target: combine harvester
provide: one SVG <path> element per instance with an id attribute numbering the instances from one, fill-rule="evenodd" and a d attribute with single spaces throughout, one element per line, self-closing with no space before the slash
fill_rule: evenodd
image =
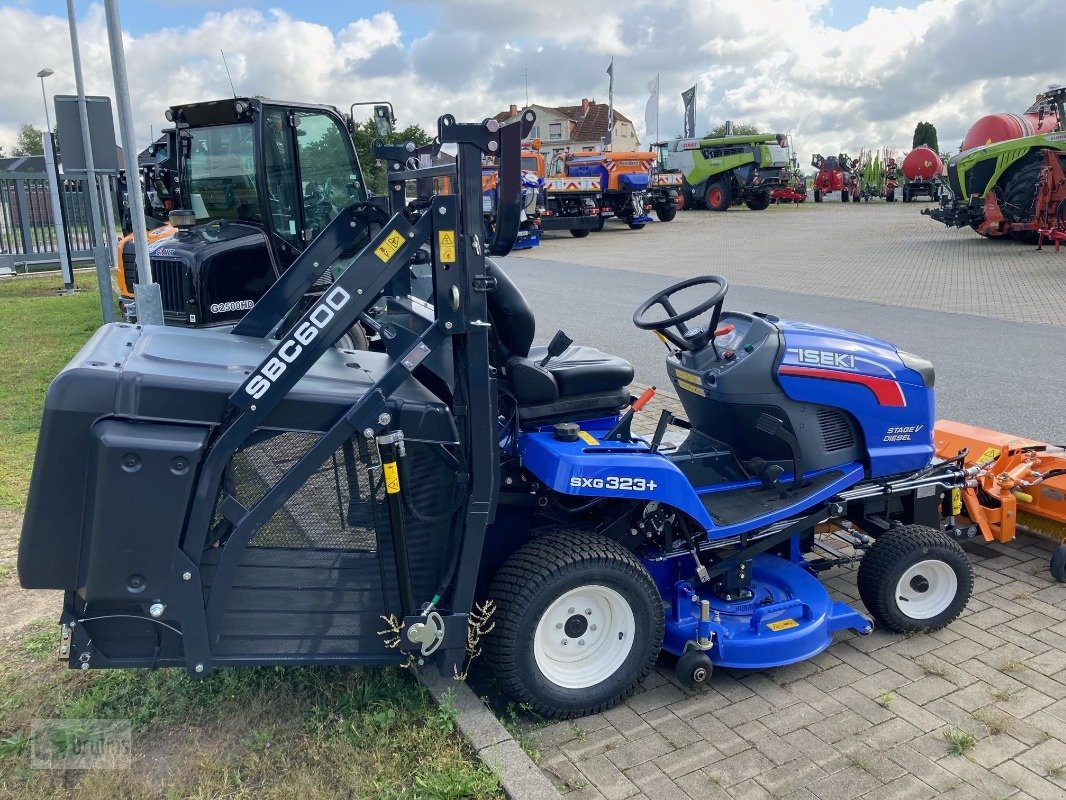
<path id="1" fill-rule="evenodd" d="M 751 210 L 764 210 L 770 205 L 773 191 L 787 187 L 790 177 L 788 137 L 783 134 L 755 134 L 679 139 L 657 145 L 665 151 L 665 161 L 670 170 L 683 175 L 683 200 L 685 208 L 707 208 L 717 211 L 725 211 L 735 205 L 744 204 Z"/>
<path id="2" fill-rule="evenodd" d="M 961 152 L 948 162 L 946 191 L 941 196 L 939 208 L 926 209 L 921 212 L 948 226 L 961 227 L 969 226 L 980 235 L 988 237 L 1010 236 L 1025 243 L 1039 244 L 1042 230 L 1050 232 L 1063 227 L 1061 221 L 1066 212 L 1062 204 L 1066 197 L 1066 186 L 1061 182 L 1066 154 L 1066 87 L 1056 86 L 1039 95 L 1024 115 L 996 114 L 983 117 L 974 124 L 964 139 Z"/>

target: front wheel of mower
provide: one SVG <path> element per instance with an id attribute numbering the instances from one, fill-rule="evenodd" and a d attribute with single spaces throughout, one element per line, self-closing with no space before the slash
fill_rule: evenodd
<path id="1" fill-rule="evenodd" d="M 525 544 L 498 570 L 487 595 L 496 602 L 495 627 L 486 644 L 494 673 L 506 691 L 537 714 L 564 719 L 603 711 L 631 694 L 653 666 L 661 648 L 664 629 L 663 603 L 650 575 L 632 553 L 609 539 L 577 531 L 547 535 Z"/>
<path id="2" fill-rule="evenodd" d="M 957 618 L 967 604 L 973 588 L 973 572 L 966 555 L 957 542 L 939 531 L 920 525 L 907 525 L 890 531 L 878 537 L 859 564 L 857 586 L 862 601 L 880 625 L 896 633 L 936 630 L 944 627 Z"/>
<path id="3" fill-rule="evenodd" d="M 570 229 L 570 234 L 575 238 L 583 238 L 589 236 L 590 230 L 588 229 Z"/>
<path id="4" fill-rule="evenodd" d="M 1054 552 L 1050 561 L 1050 570 L 1053 577 L 1059 582 L 1066 582 L 1066 543 L 1059 546 Z"/>
<path id="5" fill-rule="evenodd" d="M 706 683 L 711 677 L 713 670 L 713 665 L 706 653 L 700 650 L 687 650 L 678 659 L 675 669 L 676 676 L 681 684 L 690 689 L 694 689 Z"/>

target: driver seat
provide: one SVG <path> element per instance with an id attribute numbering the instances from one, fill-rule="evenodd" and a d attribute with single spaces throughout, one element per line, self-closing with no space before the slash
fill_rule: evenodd
<path id="1" fill-rule="evenodd" d="M 547 346 L 531 347 L 536 328 L 533 312 L 519 289 L 495 261 L 489 260 L 496 283 L 495 290 L 487 295 L 493 342 L 492 364 L 500 373 L 509 392 L 515 399 L 519 421 L 524 424 L 543 424 L 576 417 L 591 418 L 615 413 L 630 401 L 628 387 L 634 376 L 633 367 L 625 360 L 590 347 L 572 345 L 542 367 L 539 362 L 547 355 Z"/>

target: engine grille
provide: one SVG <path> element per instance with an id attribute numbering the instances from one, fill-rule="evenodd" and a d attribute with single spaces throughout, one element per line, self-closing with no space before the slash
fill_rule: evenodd
<path id="1" fill-rule="evenodd" d="M 185 315 L 189 312 L 188 301 L 190 297 L 188 269 L 181 259 L 158 259 L 152 258 L 151 265 L 153 278 L 160 285 L 163 312 Z M 123 254 L 123 272 L 126 285 L 131 291 L 138 282 L 136 256 L 131 246 L 127 247 Z"/>
<path id="2" fill-rule="evenodd" d="M 188 273 L 185 263 L 178 259 L 152 259 L 151 264 L 153 278 L 160 286 L 163 310 L 167 312 L 174 312 L 184 314 L 188 312 L 187 304 L 190 296 L 188 284 Z"/>
<path id="3" fill-rule="evenodd" d="M 852 424 L 845 414 L 833 409 L 819 409 L 816 414 L 822 435 L 824 447 L 829 452 L 834 452 L 852 447 L 855 443 L 855 436 Z"/>

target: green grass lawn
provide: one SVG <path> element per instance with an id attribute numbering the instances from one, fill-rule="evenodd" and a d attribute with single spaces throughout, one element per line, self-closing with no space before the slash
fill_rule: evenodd
<path id="1" fill-rule="evenodd" d="M 18 642 L 7 643 L 0 664 L 0 798 L 182 798 L 279 798 L 388 798 L 405 799 L 503 798 L 497 778 L 477 760 L 455 728 L 448 707 L 437 707 L 406 670 L 341 668 L 251 668 L 221 670 L 202 680 L 190 679 L 182 670 L 71 672 L 56 661 L 57 629 L 52 619 L 36 621 Z M 6 367 L 0 374 L 0 506 L 18 513 L 24 506 L 46 386 L 100 324 L 99 302 L 92 273 L 78 275 L 79 295 L 57 296 L 59 276 L 0 280 L 0 352 Z M 30 720 L 100 718 L 130 720 L 133 730 L 133 770 L 33 770 L 28 762 Z M 14 587 L 11 564 L 0 564 L 0 587 Z"/>

